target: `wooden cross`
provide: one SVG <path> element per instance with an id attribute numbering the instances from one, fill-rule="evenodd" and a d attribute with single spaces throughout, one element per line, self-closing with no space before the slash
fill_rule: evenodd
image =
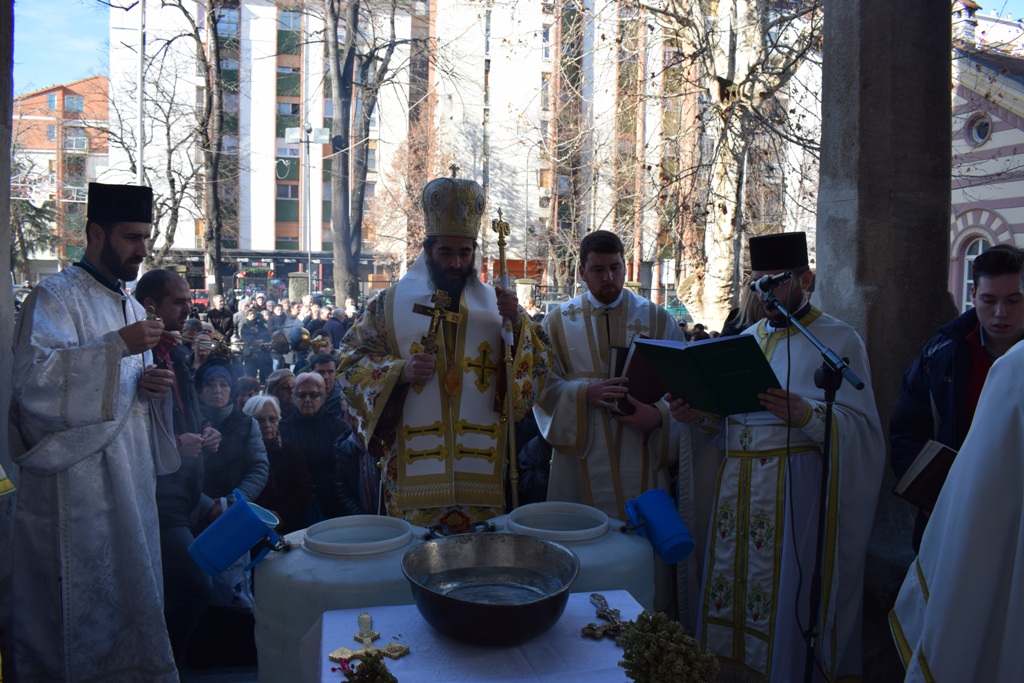
<path id="1" fill-rule="evenodd" d="M 410 647 L 393 641 L 383 648 L 376 648 L 372 643 L 380 638 L 380 634 L 372 629 L 372 616 L 367 612 L 361 612 L 358 617 L 358 622 L 360 629 L 354 636 L 354 640 L 363 646 L 357 650 L 342 647 L 335 650 L 328 655 L 329 659 L 338 663 L 355 659 L 363 659 L 367 656 L 379 652 L 388 657 L 396 660 L 410 652 Z"/>
<path id="2" fill-rule="evenodd" d="M 422 304 L 415 304 L 413 308 L 414 313 L 432 317 L 427 333 L 423 337 L 421 341 L 425 352 L 435 355 L 438 351 L 437 336 L 441 320 L 443 319 L 456 324 L 462 319 L 459 313 L 447 310 L 451 300 L 450 296 L 444 290 L 437 290 L 430 300 L 435 304 L 433 308 Z"/>
<path id="3" fill-rule="evenodd" d="M 598 593 L 592 593 L 589 600 L 597 608 L 596 615 L 604 621 L 600 624 L 592 623 L 585 626 L 581 629 L 581 635 L 599 640 L 606 636 L 614 638 L 619 645 L 627 623 L 622 621 L 620 610 L 610 608 L 604 596 Z"/>
<path id="4" fill-rule="evenodd" d="M 474 371 L 477 375 L 476 386 L 481 392 L 485 392 L 488 387 L 488 373 L 497 374 L 498 367 L 496 363 L 488 363 L 488 356 L 492 349 L 489 343 L 485 341 L 480 344 L 479 349 L 480 355 L 475 359 L 471 359 L 467 357 L 462 358 L 460 363 L 464 371 Z"/>

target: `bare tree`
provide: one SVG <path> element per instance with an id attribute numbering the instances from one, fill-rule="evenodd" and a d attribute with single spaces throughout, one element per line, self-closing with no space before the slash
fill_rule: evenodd
<path id="1" fill-rule="evenodd" d="M 336 155 L 332 168 L 331 201 L 331 221 L 333 230 L 334 282 L 337 295 L 356 298 L 358 294 L 358 264 L 363 235 L 363 221 L 370 126 L 382 87 L 387 87 L 395 72 L 392 62 L 398 47 L 412 42 L 398 39 L 396 33 L 396 16 L 400 9 L 399 0 L 376 2 L 372 0 L 324 0 L 327 58 L 330 72 L 333 113 L 331 134 Z M 359 100 L 358 117 L 352 123 L 351 114 L 354 100 Z"/>
<path id="2" fill-rule="evenodd" d="M 224 114 L 225 85 L 220 66 L 224 52 L 237 58 L 238 39 L 234 31 L 222 37 L 219 28 L 227 13 L 235 13 L 233 23 L 237 31 L 237 3 L 230 0 L 199 0 L 197 4 L 180 0 L 163 0 L 156 11 L 171 10 L 180 21 L 175 23 L 182 28 L 165 35 L 151 35 L 144 73 L 148 130 L 136 131 L 135 111 L 127 111 L 126 102 L 135 102 L 138 84 L 110 85 L 122 89 L 111 93 L 111 124 L 108 130 L 111 145 L 120 148 L 127 157 L 130 171 L 137 174 L 139 148 L 160 150 L 155 157 L 146 159 L 143 174 L 154 187 L 154 229 L 150 239 L 149 266 L 158 266 L 174 260 L 171 251 L 179 226 L 184 219 L 202 219 L 204 228 L 205 271 L 214 281 L 209 287 L 215 294 L 221 290 L 219 267 L 226 209 L 222 202 Z M 117 4 L 97 0 L 102 4 L 125 10 L 135 8 L 136 2 Z M 198 70 L 201 88 L 197 91 L 196 74 Z"/>
<path id="3" fill-rule="evenodd" d="M 678 96 L 695 98 L 699 110 L 691 125 L 681 125 L 677 135 L 697 141 L 692 158 L 697 164 L 663 171 L 663 186 L 667 194 L 675 192 L 689 212 L 688 221 L 699 227 L 676 237 L 679 251 L 688 258 L 692 277 L 682 279 L 686 289 L 679 294 L 695 316 L 720 321 L 737 302 L 744 269 L 740 261 L 744 236 L 789 227 L 797 212 L 813 211 L 813 188 L 808 182 L 816 167 L 820 116 L 812 101 L 815 89 L 799 82 L 820 72 L 822 0 L 720 0 L 669 0 L 644 5 L 679 46 L 674 55 L 687 81 Z"/>

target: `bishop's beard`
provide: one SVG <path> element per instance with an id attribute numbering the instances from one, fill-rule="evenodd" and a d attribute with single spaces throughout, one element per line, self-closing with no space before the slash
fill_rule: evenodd
<path id="1" fill-rule="evenodd" d="M 474 264 L 464 269 L 450 268 L 444 269 L 431 258 L 429 254 L 426 254 L 426 262 L 430 279 L 434 289 L 446 292 L 451 300 L 450 309 L 458 310 L 463 290 L 468 282 L 477 277 L 477 271 Z"/>

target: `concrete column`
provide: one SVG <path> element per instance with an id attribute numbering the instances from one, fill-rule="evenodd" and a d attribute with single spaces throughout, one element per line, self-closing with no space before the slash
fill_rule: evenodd
<path id="1" fill-rule="evenodd" d="M 956 316 L 947 287 L 950 220 L 951 148 L 951 38 L 949 6 L 943 3 L 894 3 L 887 0 L 834 0 L 825 9 L 822 137 L 817 231 L 818 291 L 822 308 L 855 326 L 867 342 L 876 398 L 885 431 L 903 372 L 938 325 Z M 865 601 L 865 680 L 902 680 L 903 670 L 890 639 L 886 618 L 913 555 L 910 546 L 912 508 L 889 493 L 894 480 L 887 468 L 869 552 Z"/>
<path id="2" fill-rule="evenodd" d="M 13 115 L 12 91 L 13 49 L 13 0 L 0 0 L 0 69 L 0 129 L 0 178 L 10 178 L 10 151 Z M 0 653 L 5 664 L 10 661 L 9 625 L 11 604 L 11 552 L 0 552 Z M 10 246 L 11 240 L 9 215 L 10 185 L 6 181 L 0 184 L 0 272 L 10 273 Z M 6 387 L 0 394 L 0 434 L 7 435 L 9 402 L 12 373 L 12 355 L 4 352 L 0 357 L 0 386 Z M 0 348 L 10 350 L 13 336 L 14 309 L 12 291 L 4 285 L 0 299 Z M 0 499 L 0 548 L 12 549 L 12 531 L 14 494 Z M 0 463 L 16 485 L 18 481 L 6 445 L 0 448 Z"/>

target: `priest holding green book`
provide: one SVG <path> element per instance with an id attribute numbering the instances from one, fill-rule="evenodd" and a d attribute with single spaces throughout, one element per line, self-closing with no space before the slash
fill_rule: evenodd
<path id="1" fill-rule="evenodd" d="M 723 417 L 696 411 L 680 399 L 670 403 L 673 416 L 692 425 L 724 453 L 711 518 L 696 638 L 716 654 L 724 669 L 753 673 L 763 680 L 783 682 L 803 680 L 806 650 L 803 634 L 811 620 L 809 598 L 817 548 L 819 496 L 825 433 L 824 392 L 814 385 L 815 370 L 822 364 L 821 354 L 778 308 L 765 301 L 766 318 L 743 332 L 754 337 L 783 386 L 757 395 L 763 410 Z M 810 305 L 809 294 L 814 275 L 809 266 L 805 233 L 783 233 L 750 238 L 751 279 L 766 283 L 759 295 L 766 300 L 768 290 L 814 336 L 848 363 L 868 385 L 860 392 L 846 382 L 839 388 L 834 406 L 822 570 L 823 582 L 815 680 L 834 680 L 861 675 L 862 597 L 866 549 L 884 468 L 885 444 L 870 382 L 871 375 L 864 343 L 852 327 Z"/>

